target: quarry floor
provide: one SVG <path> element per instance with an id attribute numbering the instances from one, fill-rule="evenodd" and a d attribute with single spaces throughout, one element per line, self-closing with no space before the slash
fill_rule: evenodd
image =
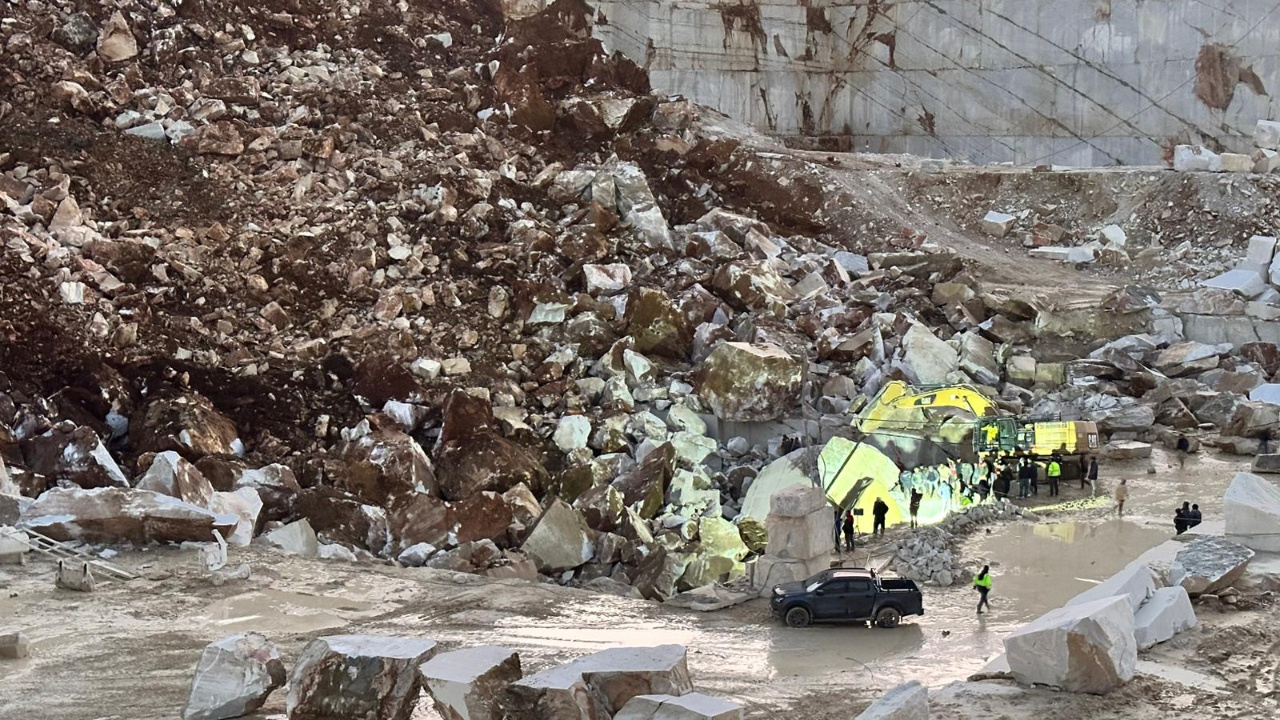
<path id="1" fill-rule="evenodd" d="M 995 577 L 991 614 L 978 617 L 969 587 L 925 588 L 926 615 L 893 630 L 838 625 L 791 630 L 772 620 L 763 599 L 709 614 L 550 585 L 491 580 L 447 572 L 299 559 L 254 548 L 233 551 L 231 563 L 249 562 L 253 577 L 215 587 L 197 571 L 195 551 L 172 548 L 127 549 L 112 561 L 144 576 L 128 583 L 102 583 L 92 595 L 53 589 L 53 564 L 37 558 L 24 567 L 0 566 L 0 629 L 22 629 L 34 643 L 30 660 L 0 663 L 0 720 L 126 720 L 177 717 L 184 703 L 195 661 L 206 643 L 231 633 L 257 630 L 274 641 L 290 665 L 310 638 L 326 633 L 425 634 L 449 647 L 499 643 L 519 649 L 526 673 L 610 646 L 684 643 L 697 689 L 744 703 L 749 718 L 769 718 L 799 711 L 807 718 L 850 718 L 887 688 L 917 678 L 935 690 L 933 705 L 938 718 L 1093 718 L 1252 717 L 1275 708 L 1276 667 L 1280 665 L 1280 620 L 1267 610 L 1268 596 L 1242 604 L 1243 609 L 1196 606 L 1202 625 L 1145 655 L 1139 677 L 1122 691 L 1105 697 L 1076 697 L 1045 690 L 1021 691 L 1006 680 L 958 684 L 1000 652 L 1003 635 L 1119 570 L 1132 558 L 1171 537 L 1173 509 L 1184 500 L 1200 503 L 1208 523 L 1219 517 L 1221 495 L 1233 473 L 1247 466 L 1243 458 L 1195 456 L 1182 471 L 1157 448 L 1154 458 L 1102 465 L 1102 487 L 1096 500 L 1067 483 L 1060 499 L 1036 497 L 1040 522 L 991 526 L 964 539 L 962 550 L 966 563 L 991 563 Z M 1133 487 L 1125 518 L 1115 518 L 1109 493 L 1121 476 Z M 878 565 L 888 557 L 873 543 L 844 562 Z M 283 717 L 283 693 L 274 695 L 260 717 Z M 424 699 L 414 720 L 437 717 Z"/>

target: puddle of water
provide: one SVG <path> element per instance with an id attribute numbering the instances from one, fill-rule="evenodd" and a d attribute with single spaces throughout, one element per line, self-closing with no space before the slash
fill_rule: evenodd
<path id="1" fill-rule="evenodd" d="M 524 644 L 542 647 L 594 651 L 611 647 L 636 646 L 651 646 L 667 644 L 695 645 L 701 634 L 695 631 L 666 627 L 612 625 L 608 627 L 508 627 L 502 628 L 504 634 L 517 638 Z"/>
<path id="2" fill-rule="evenodd" d="M 811 677 L 837 672 L 866 670 L 884 662 L 914 653 L 924 646 L 924 628 L 915 624 L 904 624 L 891 630 L 854 625 L 823 625 L 801 630 L 779 627 L 768 628 L 767 662 L 774 678 Z"/>
<path id="3" fill-rule="evenodd" d="M 367 613 L 373 608 L 373 604 L 341 598 L 333 598 L 272 590 L 264 590 L 236 596 L 214 603 L 201 617 L 205 622 L 226 630 L 250 630 L 303 633 L 342 627 L 351 620 Z"/>
<path id="4" fill-rule="evenodd" d="M 1061 605 L 1071 598 L 1113 575 L 1142 553 L 1169 538 L 1172 533 L 1117 519 L 1101 523 L 1073 522 L 1008 525 L 987 536 L 982 536 L 965 553 L 972 563 L 990 562 L 995 582 L 991 601 L 1002 609 L 1014 609 L 1019 620 L 1029 620 Z"/>

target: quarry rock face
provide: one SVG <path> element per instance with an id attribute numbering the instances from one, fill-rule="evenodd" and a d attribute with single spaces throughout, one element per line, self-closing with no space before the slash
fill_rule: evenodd
<path id="1" fill-rule="evenodd" d="M 309 643 L 300 656 L 289 678 L 287 709 L 290 720 L 322 720 L 341 717 L 357 717 L 375 720 L 408 720 L 422 690 L 418 667 L 436 653 L 436 643 L 429 639 L 365 635 L 343 635 L 317 638 Z"/>

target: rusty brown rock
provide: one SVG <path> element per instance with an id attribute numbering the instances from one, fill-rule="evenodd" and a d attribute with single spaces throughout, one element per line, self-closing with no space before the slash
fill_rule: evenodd
<path id="1" fill-rule="evenodd" d="M 209 508 L 215 489 L 196 467 L 177 453 L 172 451 L 166 451 L 155 455 L 148 470 L 137 482 L 136 487 L 141 490 L 148 490 L 172 497 L 201 508 Z"/>
<path id="2" fill-rule="evenodd" d="M 193 461 L 205 455 L 241 455 L 244 449 L 233 422 L 217 410 L 209 399 L 196 393 L 154 399 L 146 408 L 140 421 L 130 425 L 130 436 L 139 452 L 161 452 L 172 449 Z"/>
<path id="3" fill-rule="evenodd" d="M 462 500 L 482 491 L 504 492 L 522 482 L 536 492 L 547 484 L 548 474 L 540 460 L 532 451 L 489 430 L 484 430 L 464 440 L 454 440 L 443 444 L 437 455 L 437 481 L 440 495 L 449 500 Z"/>
<path id="4" fill-rule="evenodd" d="M 627 507 L 633 508 L 641 518 L 650 519 L 656 516 L 664 501 L 667 489 L 674 474 L 676 455 L 674 447 L 669 443 L 664 443 L 647 455 L 637 467 L 615 479 L 610 486 L 620 493 Z"/>
<path id="5" fill-rule="evenodd" d="M 634 349 L 641 353 L 652 353 L 677 359 L 687 358 L 692 346 L 693 330 L 685 317 L 663 291 L 653 288 L 638 288 L 632 292 L 627 304 L 626 320 L 628 333 L 634 338 Z"/>
<path id="6" fill-rule="evenodd" d="M 421 494 L 436 495 L 437 479 L 427 455 L 414 439 L 402 431 L 394 422 L 384 416 L 376 415 L 369 419 L 367 432 L 358 432 L 341 446 L 338 454 L 346 463 L 346 473 L 337 479 L 336 484 L 354 495 L 364 503 L 387 507 L 393 498 Z"/>
<path id="7" fill-rule="evenodd" d="M 31 472 L 45 477 L 49 482 L 66 481 L 83 488 L 128 487 L 127 478 L 95 433 L 88 427 L 75 427 L 68 423 L 64 423 L 40 435 L 32 438 L 21 445 L 25 465 Z"/>
<path id="8" fill-rule="evenodd" d="M 791 410 L 798 402 L 804 371 L 804 365 L 777 346 L 727 342 L 716 347 L 698 370 L 697 389 L 699 397 L 719 419 L 741 421 L 761 421 L 777 419 Z"/>
<path id="9" fill-rule="evenodd" d="M 449 505 L 447 515 L 449 523 L 459 543 L 481 540 L 492 540 L 499 548 L 508 547 L 510 543 L 508 532 L 513 520 L 512 510 L 502 495 L 488 491 L 477 493 L 466 499 Z"/>

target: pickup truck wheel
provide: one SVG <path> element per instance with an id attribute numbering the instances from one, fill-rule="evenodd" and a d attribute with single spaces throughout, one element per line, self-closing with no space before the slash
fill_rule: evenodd
<path id="1" fill-rule="evenodd" d="M 811 615 L 809 611 L 802 607 L 793 607 L 786 612 L 785 617 L 785 621 L 788 626 L 794 628 L 803 628 L 808 626 L 811 621 Z"/>
<path id="2" fill-rule="evenodd" d="M 901 618 L 901 613 L 895 608 L 887 607 L 881 609 L 876 615 L 876 625 L 882 628 L 894 628 L 899 625 Z"/>

